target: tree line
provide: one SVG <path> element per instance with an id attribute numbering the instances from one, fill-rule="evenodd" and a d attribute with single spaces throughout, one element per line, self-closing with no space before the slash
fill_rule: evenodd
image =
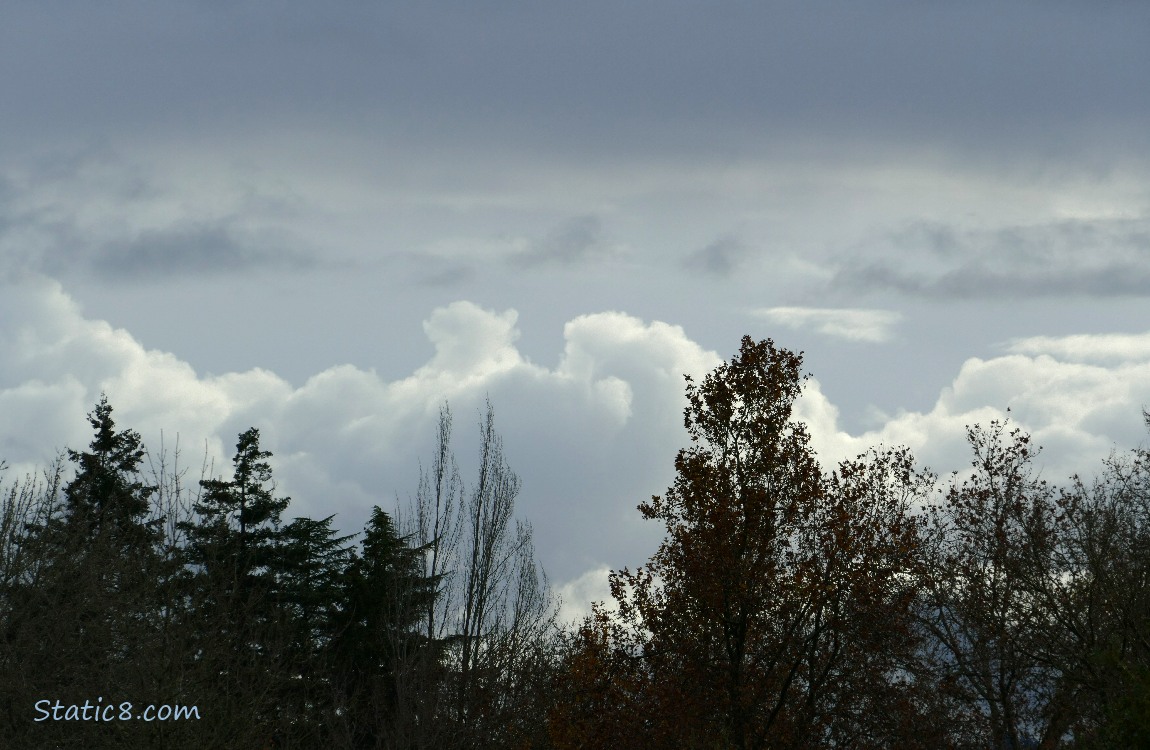
<path id="1" fill-rule="evenodd" d="M 135 431 L 117 429 L 106 398 L 88 416 L 95 435 L 87 451 L 69 451 L 42 474 L 6 485 L 0 504 L 0 739 L 15 747 L 726 749 L 887 748 L 1117 748 L 1150 746 L 1150 451 L 1141 448 L 1106 459 L 1094 477 L 1051 486 L 1034 469 L 1039 448 L 1006 421 L 967 427 L 972 466 L 945 479 L 918 466 L 908 449 L 879 447 L 829 468 L 821 466 L 792 408 L 803 387 L 802 355 L 744 336 L 738 353 L 698 382 L 687 378 L 684 424 L 691 442 L 677 454 L 672 487 L 638 506 L 644 517 L 666 526 L 664 541 L 646 564 L 611 573 L 611 602 L 598 602 L 580 623 L 559 623 L 557 602 L 536 560 L 530 526 L 514 517 L 521 482 L 506 461 L 490 404 L 480 423 L 480 461 L 474 480 L 465 483 L 453 459 L 451 410 L 440 410 L 435 447 L 409 508 L 374 509 L 361 535 L 339 535 L 331 517 L 284 519 L 291 501 L 279 495 L 256 428 L 239 434 L 230 474 L 187 481 L 177 455 L 149 454 Z M 74 705 L 97 699 L 196 705 L 200 719 L 168 722 L 35 720 L 37 700 Z"/>
<path id="2" fill-rule="evenodd" d="M 106 398 L 88 416 L 95 435 L 87 451 L 70 450 L 42 474 L 7 486 L 0 507 L 0 734 L 4 747 L 53 748 L 412 748 L 515 747 L 534 742 L 546 693 L 535 685 L 556 633 L 556 605 L 535 558 L 530 527 L 512 515 L 520 481 L 507 465 L 490 407 L 481 424 L 481 453 L 477 481 L 466 486 L 453 459 L 450 410 L 440 411 L 436 451 L 406 515 L 374 508 L 358 541 L 333 529 L 333 517 L 284 519 L 291 499 L 277 496 L 269 458 L 254 427 L 239 435 L 229 477 L 205 477 L 191 485 L 175 454 L 149 457 L 137 432 L 118 429 Z M 150 704 L 195 706 L 197 718 L 145 722 L 139 715 Z M 130 721 L 117 718 L 122 702 L 134 703 Z M 88 702 L 93 710 L 67 712 Z"/>

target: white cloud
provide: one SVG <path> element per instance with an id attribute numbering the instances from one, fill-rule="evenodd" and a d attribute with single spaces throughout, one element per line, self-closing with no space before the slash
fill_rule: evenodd
<path id="1" fill-rule="evenodd" d="M 329 367 L 297 388 L 267 369 L 204 377 L 174 354 L 145 349 L 128 332 L 85 317 L 57 283 L 39 281 L 6 287 L 0 297 L 0 429 L 0 448 L 16 474 L 49 461 L 57 448 L 85 446 L 91 437 L 83 417 L 104 389 L 109 394 L 119 425 L 137 429 L 154 448 L 162 429 L 169 448 L 177 432 L 194 465 L 205 442 L 220 468 L 227 467 L 237 433 L 253 425 L 261 428 L 265 448 L 272 450 L 281 491 L 294 496 L 293 514 L 336 514 L 346 531 L 358 529 L 372 503 L 389 509 L 415 491 L 418 461 L 431 453 L 437 407 L 447 396 L 456 416 L 456 450 L 466 477 L 475 459 L 478 411 L 490 395 L 510 465 L 524 478 L 519 512 L 534 523 L 537 548 L 565 601 L 564 617 L 585 613 L 589 600 L 606 598 L 605 570 L 641 563 L 653 552 L 664 529 L 641 519 L 634 506 L 672 483 L 674 454 L 687 443 L 682 426 L 683 372 L 701 376 L 721 362 L 720 356 L 692 341 L 680 327 L 610 311 L 583 315 L 565 323 L 563 349 L 554 368 L 531 362 L 517 350 L 517 314 L 459 301 L 432 311 L 424 326 L 436 352 L 406 377 L 389 381 L 372 371 L 348 365 Z M 880 428 L 855 436 L 840 429 L 838 410 L 812 378 L 796 408 L 825 467 L 877 444 L 909 445 L 921 461 L 943 472 L 968 465 L 964 426 L 1004 416 L 1010 406 L 1013 420 L 1047 448 L 1041 459 L 1046 477 L 1057 482 L 1075 470 L 1090 475 L 1110 449 L 1135 446 L 1144 434 L 1139 409 L 1150 402 L 1150 357 L 1132 355 L 1091 361 L 1080 352 L 1138 351 L 1139 337 L 1100 337 L 1092 343 L 1053 339 L 1040 347 L 1028 339 L 1009 355 L 966 361 L 929 411 L 891 414 Z M 1038 350 L 1068 351 L 1064 361 Z"/>
<path id="2" fill-rule="evenodd" d="M 336 513 L 347 531 L 356 530 L 372 503 L 389 508 L 415 490 L 419 459 L 430 455 L 438 406 L 448 398 L 456 415 L 457 452 L 465 472 L 474 457 L 477 413 L 489 395 L 512 467 L 525 479 L 520 512 L 535 522 L 538 546 L 558 581 L 575 576 L 595 560 L 629 561 L 628 545 L 653 543 L 658 530 L 642 528 L 633 505 L 669 484 L 673 455 L 684 439 L 680 422 L 683 372 L 701 375 L 718 363 L 718 356 L 699 347 L 678 327 L 612 312 L 580 316 L 564 325 L 565 344 L 556 368 L 530 363 L 517 349 L 516 311 L 490 311 L 464 300 L 434 310 L 423 325 L 435 355 L 405 378 L 387 381 L 372 371 L 348 365 L 329 367 L 296 388 L 274 373 L 260 369 L 206 377 L 171 353 L 145 349 L 126 331 L 86 318 L 57 283 L 41 279 L 5 289 L 0 299 L 0 405 L 10 418 L 0 425 L 0 447 L 15 471 L 48 462 L 57 448 L 85 446 L 91 437 L 83 416 L 105 390 L 120 426 L 138 430 L 149 445 L 158 447 L 161 431 L 169 448 L 178 433 L 187 463 L 198 464 L 204 444 L 218 469 L 227 468 L 237 434 L 251 425 L 261 428 L 264 447 L 272 451 L 281 491 L 294 496 L 293 513 L 316 515 Z"/>
<path id="3" fill-rule="evenodd" d="M 558 587 L 556 592 L 561 600 L 559 619 L 561 623 L 576 623 L 591 613 L 590 602 L 602 602 L 611 609 L 615 609 L 615 603 L 610 594 L 609 577 L 611 570 L 610 566 L 598 566 Z"/>
<path id="4" fill-rule="evenodd" d="M 792 307 L 773 307 L 753 311 L 754 315 L 793 329 L 809 328 L 823 335 L 859 342 L 880 343 L 887 341 L 891 338 L 893 326 L 901 320 L 901 314 L 895 311 L 864 309 Z"/>
<path id="5" fill-rule="evenodd" d="M 837 428 L 837 411 L 812 379 L 795 412 L 811 427 L 813 445 L 826 465 L 851 456 L 877 444 L 910 446 L 919 461 L 943 473 L 967 468 L 970 460 L 965 442 L 965 426 L 1009 418 L 1044 448 L 1037 461 L 1044 477 L 1057 484 L 1076 472 L 1091 477 L 1112 449 L 1123 450 L 1139 445 L 1145 434 L 1141 414 L 1142 405 L 1150 405 L 1150 362 L 1122 363 L 1110 366 L 1059 361 L 1047 355 L 1030 357 L 1015 354 L 985 360 L 977 358 L 968 359 L 928 412 L 903 412 L 889 417 L 881 427 L 859 435 L 850 435 Z"/>
<path id="6" fill-rule="evenodd" d="M 1138 334 L 1119 334 L 1075 335 L 1056 337 L 1041 336 L 1013 339 L 1004 345 L 1005 350 L 1011 353 L 1030 355 L 1047 354 L 1061 360 L 1080 362 L 1150 361 L 1150 332 Z"/>

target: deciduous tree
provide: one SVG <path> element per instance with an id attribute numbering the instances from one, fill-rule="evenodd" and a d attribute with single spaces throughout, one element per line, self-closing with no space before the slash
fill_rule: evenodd
<path id="1" fill-rule="evenodd" d="M 842 465 L 829 478 L 822 475 L 804 426 L 791 417 L 802 386 L 801 355 L 744 337 L 738 354 L 696 385 L 689 377 L 684 422 L 692 444 L 675 458 L 676 480 L 667 493 L 639 506 L 645 518 L 662 521 L 667 535 L 655 556 L 642 568 L 612 573 L 611 586 L 619 614 L 600 609 L 585 622 L 568 657 L 567 705 L 558 707 L 551 726 L 558 745 L 570 747 L 607 747 L 629 733 L 636 748 L 735 748 L 865 746 L 880 731 L 899 733 L 901 724 L 884 728 L 875 715 L 913 705 L 896 673 L 900 657 L 912 647 L 909 619 L 919 542 L 919 524 L 909 505 L 929 480 L 914 473 L 906 451 L 876 453 Z"/>

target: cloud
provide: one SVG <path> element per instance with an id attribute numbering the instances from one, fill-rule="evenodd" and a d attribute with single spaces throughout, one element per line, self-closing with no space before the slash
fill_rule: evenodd
<path id="1" fill-rule="evenodd" d="M 583 153 L 665 147 L 704 149 L 739 138 L 751 145 L 768 133 L 786 142 L 809 132 L 885 131 L 895 143 L 910 135 L 985 149 L 988 142 L 1042 153 L 1062 137 L 1102 121 L 1136 127 L 1146 119 L 1146 100 L 1135 93 L 1144 79 L 1146 10 L 1139 3 L 1071 5 L 1022 4 L 997 11 L 993 30 L 985 26 L 985 1 L 951 7 L 880 2 L 868 12 L 848 5 L 818 9 L 794 2 L 734 7 L 726 14 L 688 3 L 666 9 L 654 25 L 648 9 L 587 1 L 557 14 L 504 2 L 450 14 L 416 4 L 384 7 L 341 1 L 309 9 L 299 2 L 272 18 L 245 4 L 199 3 L 175 9 L 163 4 L 143 9 L 119 1 L 107 15 L 79 6 L 66 20 L 35 3 L 8 13 L 0 53 L 8 126 L 16 133 L 115 132 L 138 138 L 168 130 L 246 123 L 261 135 L 284 123 L 323 115 L 376 132 L 414 134 L 454 145 L 464 138 L 503 143 L 554 144 Z M 154 62 L 155 43 L 168 51 L 161 66 Z M 138 95 L 123 98 L 125 85 Z"/>
<path id="2" fill-rule="evenodd" d="M 129 332 L 86 317 L 57 283 L 41 279 L 3 287 L 0 302 L 0 410 L 10 418 L 0 423 L 0 449 L 17 475 L 49 461 L 57 449 L 86 445 L 91 436 L 83 417 L 103 390 L 112 401 L 118 425 L 137 429 L 154 449 L 162 430 L 169 448 L 179 434 L 186 464 L 196 469 L 205 446 L 217 469 L 227 466 L 238 432 L 259 426 L 282 492 L 295 498 L 292 514 L 335 514 L 344 530 L 356 531 L 373 503 L 390 510 L 415 490 L 419 461 L 431 452 L 437 408 L 448 397 L 455 415 L 455 447 L 466 479 L 476 464 L 479 413 L 490 397 L 509 463 L 524 479 L 518 512 L 534 524 L 537 547 L 552 579 L 567 600 L 564 616 L 586 611 L 587 599 L 602 597 L 605 570 L 643 562 L 655 549 L 664 529 L 639 517 L 634 505 L 672 484 L 674 455 L 688 443 L 682 424 L 684 372 L 700 378 L 722 361 L 719 355 L 696 344 L 681 327 L 613 311 L 580 315 L 564 323 L 561 350 L 553 365 L 532 361 L 518 349 L 518 313 L 459 301 L 431 310 L 423 329 L 435 350 L 424 364 L 393 380 L 351 365 L 330 366 L 297 387 L 264 368 L 206 376 L 172 353 L 144 348 Z M 1073 472 L 1092 473 L 1111 449 L 1135 446 L 1144 435 L 1140 409 L 1150 402 L 1150 359 L 1144 334 L 1016 340 L 1004 356 L 967 359 L 929 410 L 887 415 L 879 427 L 858 435 L 841 429 L 837 406 L 810 379 L 794 415 L 808 424 L 814 447 L 825 467 L 878 444 L 910 446 L 920 461 L 942 472 L 968 465 L 964 426 L 1007 415 L 1046 448 L 1039 461 L 1044 476 L 1058 482 Z"/>
<path id="3" fill-rule="evenodd" d="M 75 151 L 57 151 L 0 174 L 0 270 L 9 273 L 44 273 L 60 278 L 96 276 L 104 280 L 124 281 L 208 275 L 260 269 L 308 270 L 336 264 L 329 260 L 322 261 L 284 224 L 292 212 L 286 200 L 232 180 L 226 187 L 169 183 L 157 168 L 144 169 L 108 147 L 96 145 Z"/>
<path id="4" fill-rule="evenodd" d="M 1007 352 L 1034 356 L 1046 354 L 1063 361 L 1108 363 L 1137 362 L 1150 361 L 1150 333 L 1136 334 L 1085 334 L 1055 337 L 1041 336 L 1014 339 L 1003 345 Z"/>
<path id="5" fill-rule="evenodd" d="M 901 313 L 884 310 L 790 307 L 775 307 L 751 311 L 755 315 L 771 322 L 794 329 L 812 329 L 821 334 L 856 342 L 881 343 L 890 340 L 892 329 L 902 318 Z"/>
<path id="6" fill-rule="evenodd" d="M 164 228 L 146 230 L 121 242 L 108 242 L 87 261 L 94 271 L 112 280 L 151 278 L 192 274 L 218 274 L 255 268 L 274 269 L 311 270 L 320 264 L 317 260 L 301 252 L 287 247 L 273 248 L 266 239 L 246 237 L 233 226 L 233 222 L 226 221 L 182 223 Z"/>
<path id="7" fill-rule="evenodd" d="M 555 265 L 562 266 L 571 266 L 580 265 L 609 256 L 612 250 L 603 243 L 603 232 L 601 220 L 594 216 L 580 216 L 567 221 L 540 240 L 533 243 L 530 247 L 511 256 L 511 262 L 525 268 Z"/>
<path id="8" fill-rule="evenodd" d="M 265 447 L 275 453 L 274 464 L 281 491 L 294 497 L 293 514 L 336 514 L 344 530 L 356 531 L 373 503 L 389 509 L 415 491 L 419 461 L 431 452 L 435 417 L 445 397 L 456 415 L 456 449 L 465 472 L 474 465 L 479 411 L 488 397 L 493 402 L 510 464 L 525 479 L 519 512 L 535 523 L 537 544 L 552 575 L 559 583 L 581 574 L 587 566 L 625 565 L 630 547 L 649 555 L 658 532 L 643 525 L 633 505 L 670 484 L 674 453 L 685 441 L 680 414 L 684 372 L 700 376 L 719 362 L 718 356 L 699 347 L 678 327 L 610 311 L 580 316 L 564 324 L 562 350 L 554 367 L 531 362 L 518 349 L 517 312 L 489 310 L 463 300 L 433 310 L 423 325 L 435 353 L 406 376 L 388 380 L 371 371 L 348 365 L 329 366 L 297 387 L 263 368 L 205 376 L 171 353 L 146 349 L 128 332 L 86 317 L 57 283 L 41 279 L 2 290 L 0 308 L 0 408 L 17 418 L 0 424 L 0 445 L 15 471 L 25 471 L 48 462 L 58 448 L 86 445 L 90 438 L 83 416 L 104 390 L 114 406 L 118 424 L 137 429 L 154 449 L 162 431 L 169 448 L 176 435 L 196 468 L 204 446 L 216 467 L 227 467 L 237 434 L 250 426 L 260 427 Z"/>
<path id="9" fill-rule="evenodd" d="M 689 270 L 700 271 L 714 276 L 728 277 L 738 269 L 745 259 L 748 253 L 747 248 L 736 239 L 727 237 L 718 239 L 690 254 L 683 261 L 683 267 Z"/>
<path id="10" fill-rule="evenodd" d="M 424 275 L 421 280 L 422 284 L 434 287 L 449 287 L 458 285 L 475 278 L 475 269 L 470 266 L 453 266 Z"/>
<path id="11" fill-rule="evenodd" d="M 559 613 L 560 624 L 577 623 L 590 613 L 589 602 L 603 602 L 610 609 L 617 608 L 610 592 L 609 579 L 611 568 L 604 566 L 590 570 L 558 587 L 556 592 L 562 602 Z"/>
<path id="12" fill-rule="evenodd" d="M 852 291 L 895 291 L 910 295 L 935 298 L 1054 297 L 1140 297 L 1150 294 L 1150 217 L 1135 219 L 1075 219 L 1023 226 L 1005 226 L 992 229 L 968 229 L 921 221 L 892 232 L 867 248 L 840 258 L 830 287 Z"/>
<path id="13" fill-rule="evenodd" d="M 1014 425 L 1030 433 L 1036 444 L 1044 447 L 1037 464 L 1043 476 L 1057 485 L 1076 472 L 1090 478 L 1101 466 L 1100 461 L 1112 451 L 1136 447 L 1146 437 L 1140 410 L 1150 401 L 1150 359 L 1107 365 L 1058 360 L 1046 354 L 1031 356 L 1013 354 L 989 359 L 969 358 L 928 411 L 887 415 L 881 427 L 853 436 L 838 428 L 838 410 L 820 391 L 817 380 L 811 380 L 796 409 L 796 417 L 808 423 L 814 445 L 825 465 L 853 456 L 875 444 L 910 446 L 920 462 L 944 474 L 955 469 L 965 472 L 970 465 L 965 437 L 965 426 L 1010 418 Z"/>
<path id="14" fill-rule="evenodd" d="M 1057 297 L 1074 296 L 1097 297 L 1143 297 L 1150 294 L 1150 268 L 1134 263 L 1114 263 L 1094 268 L 1080 268 L 1070 264 L 1065 267 L 1052 270 L 1037 268 L 997 269 L 986 263 L 974 262 L 934 275 L 904 271 L 882 261 L 840 271 L 833 286 L 855 290 L 892 290 L 920 297 L 940 297 L 960 299 L 981 299 L 1015 297 Z"/>

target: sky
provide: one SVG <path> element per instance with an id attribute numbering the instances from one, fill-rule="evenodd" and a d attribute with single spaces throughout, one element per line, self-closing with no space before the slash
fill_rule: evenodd
<path id="1" fill-rule="evenodd" d="M 361 527 L 373 503 L 389 510 L 415 493 L 420 461 L 430 461 L 438 406 L 451 403 L 460 467 L 474 467 L 482 405 L 490 398 L 510 465 L 522 479 L 518 515 L 533 524 L 538 555 L 572 617 L 606 592 L 606 571 L 645 562 L 663 534 L 635 506 L 672 483 L 674 454 L 688 443 L 682 425 L 684 373 L 700 377 L 736 352 L 742 334 L 802 352 L 810 379 L 797 409 L 826 468 L 873 445 L 905 445 L 940 476 L 969 465 L 964 426 L 1007 416 L 1043 446 L 1038 468 L 1049 481 L 1096 473 L 1106 455 L 1142 444 L 1150 382 L 1150 4 L 1130 1 L 693 2 L 582 3 L 148 0 L 11 0 L 0 5 L 0 442 L 10 480 L 91 439 L 84 416 L 105 391 L 120 425 L 138 430 L 154 453 L 179 441 L 185 464 L 227 466 L 238 432 L 258 426 L 293 514 L 330 515 L 348 532 Z"/>

